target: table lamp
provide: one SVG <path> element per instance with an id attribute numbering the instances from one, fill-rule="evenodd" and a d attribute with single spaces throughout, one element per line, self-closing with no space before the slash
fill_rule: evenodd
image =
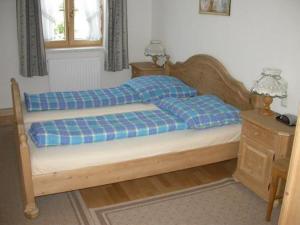
<path id="1" fill-rule="evenodd" d="M 251 90 L 251 92 L 259 95 L 265 96 L 263 97 L 264 107 L 261 114 L 268 116 L 274 115 L 272 114 L 274 113 L 270 110 L 270 106 L 273 101 L 273 98 L 286 98 L 287 96 L 287 83 L 281 76 L 281 71 L 280 69 L 268 68 L 264 68 L 262 73 L 258 80 L 255 83 Z"/>
<path id="2" fill-rule="evenodd" d="M 166 54 L 166 53 L 165 49 L 161 43 L 161 41 L 157 40 L 152 40 L 149 45 L 145 48 L 145 53 L 144 51 L 145 56 L 150 56 L 152 57 L 152 61 L 157 65 L 162 67 L 168 59 L 168 57 Z"/>

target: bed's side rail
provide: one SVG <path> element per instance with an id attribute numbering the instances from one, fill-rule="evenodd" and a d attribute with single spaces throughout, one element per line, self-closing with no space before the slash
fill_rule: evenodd
<path id="1" fill-rule="evenodd" d="M 25 216 L 32 219 L 38 216 L 38 209 L 36 205 L 33 185 L 31 165 L 30 155 L 30 151 L 27 140 L 27 135 L 26 135 L 22 109 L 21 103 L 21 99 L 19 86 L 15 79 L 11 79 L 11 86 L 13 105 L 14 117 L 17 129 L 17 141 L 19 145 L 19 167 L 20 171 L 21 183 L 23 194 L 24 210 Z"/>

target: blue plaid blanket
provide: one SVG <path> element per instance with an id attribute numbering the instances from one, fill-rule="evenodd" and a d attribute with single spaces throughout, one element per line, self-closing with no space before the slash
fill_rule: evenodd
<path id="1" fill-rule="evenodd" d="M 165 75 L 149 75 L 147 76 L 143 76 L 130 80 L 123 85 L 128 86 L 135 90 L 139 95 L 143 102 L 151 102 L 156 103 L 154 102 L 158 100 L 167 97 L 173 97 L 177 98 L 192 97 L 197 95 L 197 90 L 193 88 L 188 86 L 178 79 L 177 78 Z"/>
<path id="2" fill-rule="evenodd" d="M 170 112 L 179 118 L 185 121 L 189 128 L 196 129 L 202 129 L 233 124 L 241 122 L 240 115 L 240 111 L 236 108 L 230 105 L 226 104 L 220 99 L 216 96 L 210 95 L 204 95 L 185 99 L 167 98 L 160 100 L 157 104 L 158 107 L 162 109 Z"/>
<path id="3" fill-rule="evenodd" d="M 30 95 L 25 92 L 25 102 L 27 109 L 27 111 L 31 112 L 36 111 L 57 110 L 74 109 L 93 108 L 97 107 L 119 105 L 126 104 L 142 102 L 137 92 L 135 92 L 132 88 L 123 85 L 119 87 L 113 88 L 101 89 L 84 91 L 64 92 L 51 92 L 38 94 L 34 94 Z"/>
<path id="4" fill-rule="evenodd" d="M 161 133 L 187 129 L 187 125 L 182 120 L 175 117 L 168 113 L 161 110 L 155 110 L 151 111 L 131 112 L 126 113 L 114 114 L 101 116 L 60 120 L 32 123 L 29 133 L 34 143 L 39 147 L 62 145 L 71 145 L 105 141 L 142 136 L 154 135 Z"/>

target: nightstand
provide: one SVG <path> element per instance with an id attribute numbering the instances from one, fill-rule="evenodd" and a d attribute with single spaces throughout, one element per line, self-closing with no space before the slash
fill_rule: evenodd
<path id="1" fill-rule="evenodd" d="M 132 78 L 137 77 L 143 75 L 149 75 L 154 74 L 152 75 L 159 74 L 166 74 L 164 68 L 162 67 L 160 67 L 151 62 L 135 62 L 137 63 L 132 63 L 130 64 L 132 68 Z"/>
<path id="2" fill-rule="evenodd" d="M 261 115 L 257 110 L 247 111 L 241 112 L 242 122 L 242 130 L 239 150 L 238 159 L 238 163 L 236 171 L 233 176 L 236 179 L 253 191 L 262 198 L 267 201 L 269 196 L 269 191 L 271 180 L 271 176 L 272 166 L 275 159 L 288 158 L 291 152 L 295 128 L 286 125 L 276 121 L 275 116 L 267 116 Z M 278 189 L 283 191 L 283 186 Z"/>

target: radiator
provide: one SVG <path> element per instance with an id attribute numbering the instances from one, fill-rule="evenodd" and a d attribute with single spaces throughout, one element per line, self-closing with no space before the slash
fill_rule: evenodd
<path id="1" fill-rule="evenodd" d="M 102 68 L 103 63 L 101 63 L 102 58 L 98 55 L 86 56 L 86 54 L 71 53 L 65 54 L 48 57 L 48 65 L 49 79 L 50 91 L 69 91 L 86 90 L 100 88 L 100 80 Z"/>

